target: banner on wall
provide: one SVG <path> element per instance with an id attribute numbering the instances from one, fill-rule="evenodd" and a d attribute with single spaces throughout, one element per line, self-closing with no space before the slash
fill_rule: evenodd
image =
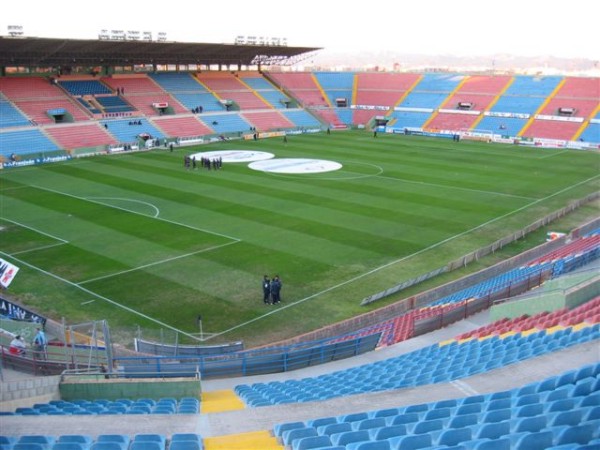
<path id="1" fill-rule="evenodd" d="M 8 288 L 8 287 L 16 275 L 19 269 L 18 267 L 0 258 L 0 285 L 4 288 Z"/>

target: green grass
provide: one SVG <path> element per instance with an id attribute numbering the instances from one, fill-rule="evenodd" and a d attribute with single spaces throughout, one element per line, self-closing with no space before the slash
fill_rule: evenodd
<path id="1" fill-rule="evenodd" d="M 9 170 L 0 173 L 0 255 L 21 268 L 8 292 L 27 307 L 58 320 L 64 316 L 69 324 L 106 318 L 116 339 L 130 340 L 134 333 L 173 341 L 173 330 L 197 334 L 196 316 L 202 315 L 203 332 L 218 334 L 209 343 L 243 340 L 248 347 L 290 337 L 398 300 L 404 293 L 363 308 L 359 303 L 365 297 L 422 274 L 496 240 L 598 189 L 600 160 L 598 153 L 530 148 L 386 135 L 373 139 L 370 133 L 354 131 L 290 137 L 286 145 L 279 139 L 220 143 L 201 147 L 86 158 L 63 163 Z M 285 175 L 252 171 L 246 163 L 226 164 L 222 171 L 185 171 L 182 156 L 195 151 L 242 149 L 269 151 L 280 157 L 322 158 L 344 164 L 340 171 L 319 174 Z M 283 279 L 283 305 L 269 308 L 262 304 L 261 275 L 278 273 Z M 544 241 L 539 233 L 530 245 Z"/>

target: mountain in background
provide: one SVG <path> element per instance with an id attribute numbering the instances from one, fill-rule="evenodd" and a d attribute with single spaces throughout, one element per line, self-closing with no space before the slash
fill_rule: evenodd
<path id="1" fill-rule="evenodd" d="M 337 53 L 324 50 L 319 53 L 315 53 L 299 64 L 303 66 L 302 70 L 338 70 L 342 71 L 363 70 L 392 71 L 465 71 L 551 75 L 555 74 L 562 75 L 600 76 L 600 61 L 583 58 L 564 58 L 552 56 L 535 56 L 531 57 L 500 54 L 481 56 L 431 55 L 408 54 L 391 51 L 378 51 Z"/>

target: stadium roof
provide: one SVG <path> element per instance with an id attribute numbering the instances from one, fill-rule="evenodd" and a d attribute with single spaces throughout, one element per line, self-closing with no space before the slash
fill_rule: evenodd
<path id="1" fill-rule="evenodd" d="M 96 66 L 119 66 L 153 64 L 246 65 L 286 65 L 308 57 L 306 54 L 322 48 L 304 47 L 194 43 L 135 41 L 103 40 L 83 40 L 21 37 L 17 38 L 0 36 L 0 67 L 23 66 L 27 67 Z"/>

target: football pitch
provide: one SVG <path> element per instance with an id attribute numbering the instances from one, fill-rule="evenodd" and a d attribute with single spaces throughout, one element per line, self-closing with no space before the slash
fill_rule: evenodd
<path id="1" fill-rule="evenodd" d="M 21 268 L 8 290 L 27 308 L 69 324 L 106 319 L 116 339 L 126 339 L 141 331 L 144 338 L 158 338 L 178 332 L 189 337 L 199 332 L 197 318 L 201 315 L 206 344 L 242 340 L 249 346 L 274 342 L 356 315 L 402 298 L 403 292 L 366 307 L 360 305 L 361 299 L 442 266 L 482 246 L 491 243 L 580 198 L 598 190 L 600 178 L 600 154 L 560 149 L 543 149 L 381 134 L 376 138 L 364 130 L 290 136 L 254 141 L 229 141 L 200 146 L 84 158 L 66 162 L 6 170 L 0 173 L 0 256 Z M 211 151 L 269 152 L 277 158 L 304 158 L 341 164 L 338 170 L 312 173 L 281 173 L 249 169 L 247 162 L 225 162 L 220 170 L 184 168 L 184 155 Z M 263 275 L 279 275 L 283 283 L 281 305 L 263 305 L 261 283 Z"/>

